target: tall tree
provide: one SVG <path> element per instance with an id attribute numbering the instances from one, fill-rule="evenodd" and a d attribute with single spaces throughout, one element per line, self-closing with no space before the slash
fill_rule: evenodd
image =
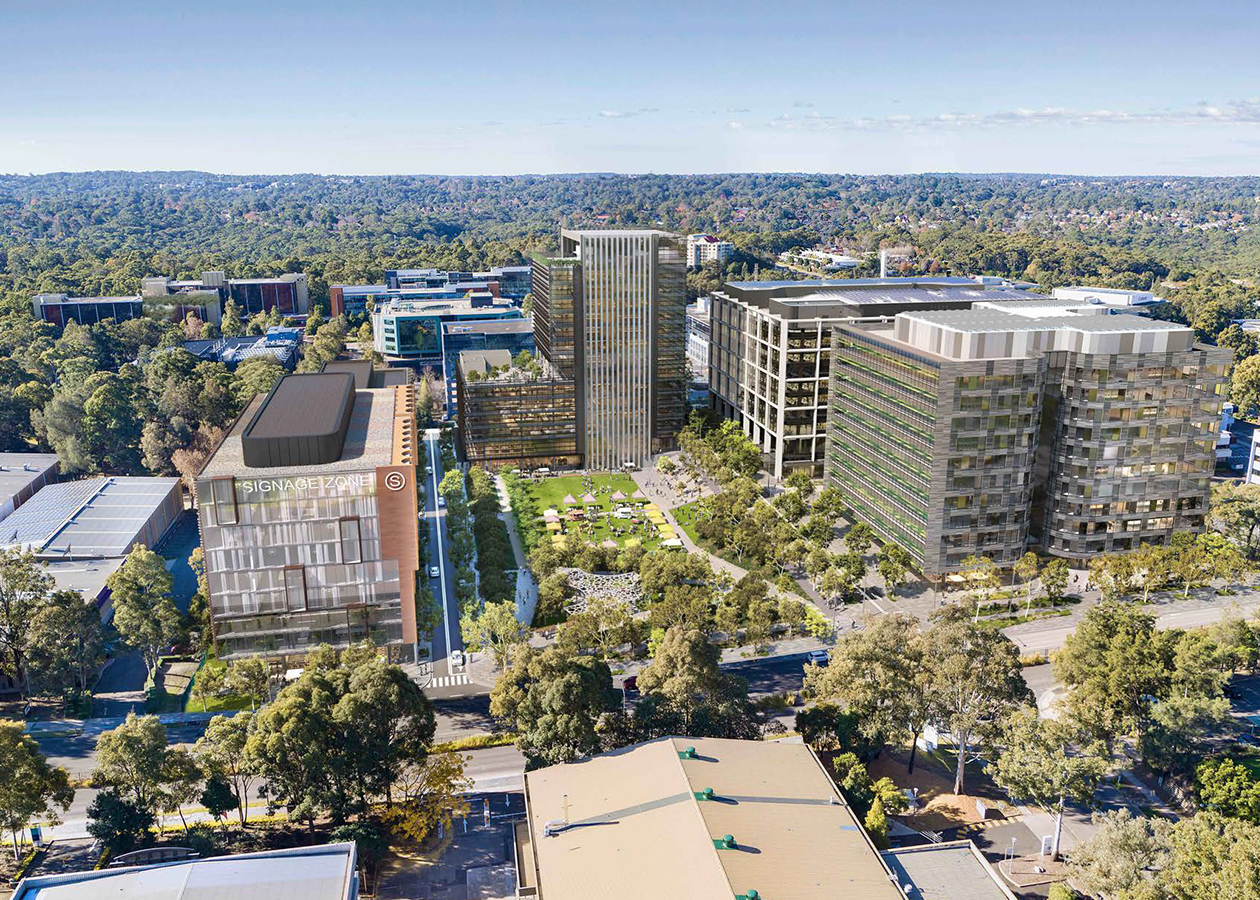
<path id="1" fill-rule="evenodd" d="M 1092 798 L 1099 782 L 1109 767 L 1110 757 L 1101 741 L 1087 739 L 1056 721 L 1039 719 L 1036 708 L 1025 708 L 1015 712 L 1004 723 L 1002 749 L 988 769 L 997 784 L 1013 796 L 1028 800 L 1055 813 L 1055 825 L 1052 859 L 1059 857 L 1064 809 L 1069 800 L 1085 803 Z"/>
<path id="2" fill-rule="evenodd" d="M 230 691 L 248 696 L 251 704 L 251 711 L 256 711 L 258 704 L 269 698 L 271 677 L 268 665 L 262 658 L 255 657 L 232 661 L 226 671 L 225 685 Z"/>
<path id="3" fill-rule="evenodd" d="M 19 856 L 18 837 L 27 825 L 37 819 L 56 825 L 60 812 L 68 811 L 74 795 L 65 769 L 48 765 L 34 739 L 25 732 L 24 723 L 0 719 L 0 825 L 12 835 L 15 863 Z"/>
<path id="4" fill-rule="evenodd" d="M 243 828 L 248 820 L 248 795 L 259 777 L 254 762 L 246 753 L 246 745 L 253 714 L 241 712 L 234 716 L 216 716 L 210 720 L 202 737 L 196 741 L 195 751 L 204 770 L 223 779 L 229 783 L 237 799 L 238 817 Z"/>
<path id="5" fill-rule="evenodd" d="M 1089 610 L 1054 659 L 1054 674 L 1069 690 L 1067 705 L 1073 718 L 1099 737 L 1110 740 L 1120 735 L 1139 732 L 1148 717 L 1152 698 L 1166 695 L 1169 676 L 1163 649 L 1156 636 L 1153 616 L 1133 607 L 1115 603 L 1100 603 Z"/>
<path id="6" fill-rule="evenodd" d="M 54 592 L 35 615 L 31 630 L 31 667 L 34 681 L 43 689 L 52 690 L 62 697 L 83 696 L 89 691 L 99 668 L 105 658 L 103 634 L 99 611 L 94 601 L 85 599 L 78 591 L 63 590 Z"/>
<path id="7" fill-rule="evenodd" d="M 526 757 L 528 768 L 571 761 L 598 751 L 601 743 L 596 729 L 602 715 L 617 708 L 621 699 L 613 688 L 610 670 L 604 662 L 590 657 L 572 655 L 556 647 L 540 650 L 526 646 L 516 655 L 491 692 L 491 715 L 518 734 L 516 745 Z"/>
<path id="8" fill-rule="evenodd" d="M 925 636 L 925 667 L 931 672 L 937 721 L 946 727 L 954 739 L 957 753 L 954 793 L 961 794 L 965 786 L 965 768 L 969 752 L 976 739 L 985 737 L 989 726 L 1031 696 L 1022 676 L 1018 650 L 1002 632 L 977 626 L 964 608 L 954 605 L 933 613 L 931 626 Z"/>
<path id="9" fill-rule="evenodd" d="M 29 667 L 32 635 L 38 613 L 46 603 L 54 582 L 31 552 L 16 550 L 0 550 L 0 668 L 16 682 L 25 698 L 29 693 Z"/>
<path id="10" fill-rule="evenodd" d="M 97 743 L 96 769 L 93 775 L 93 785 L 99 787 L 115 787 L 142 808 L 154 814 L 159 813 L 160 795 L 165 780 L 168 751 L 166 730 L 156 716 L 137 716 L 130 712 L 123 723 L 99 737 Z"/>
<path id="11" fill-rule="evenodd" d="M 506 668 L 513 651 L 527 640 L 528 632 L 524 625 L 517 619 L 515 602 L 504 601 L 496 603 L 486 603 L 478 613 L 461 616 L 461 634 L 470 650 L 491 651 L 496 669 Z"/>
<path id="12" fill-rule="evenodd" d="M 855 714 L 862 732 L 868 739 L 881 743 L 910 741 L 909 771 L 913 771 L 918 738 L 924 727 L 933 717 L 933 677 L 927 666 L 927 643 L 916 618 L 907 614 L 893 614 L 873 619 L 864 630 L 845 634 L 832 649 L 830 662 L 825 668 L 809 667 L 805 677 L 805 691 L 810 695 L 838 700 Z"/>
<path id="13" fill-rule="evenodd" d="M 128 555 L 122 566 L 107 578 L 114 606 L 114 621 L 120 635 L 128 645 L 140 650 L 150 675 L 156 672 L 162 650 L 174 642 L 181 633 L 180 616 L 170 596 L 173 580 L 161 556 L 137 543 Z"/>

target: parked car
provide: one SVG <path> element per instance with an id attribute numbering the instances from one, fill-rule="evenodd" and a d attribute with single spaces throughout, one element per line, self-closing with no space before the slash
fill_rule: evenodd
<path id="1" fill-rule="evenodd" d="M 822 667 L 829 665 L 829 652 L 825 650 L 820 649 L 811 651 L 807 654 L 806 665 L 816 665 Z"/>
<path id="2" fill-rule="evenodd" d="M 626 691 L 637 691 L 637 675 L 632 675 L 627 677 L 623 681 L 623 686 Z"/>
<path id="3" fill-rule="evenodd" d="M 429 568 L 429 576 L 432 578 L 440 578 L 440 572 L 439 567 L 435 565 L 431 565 Z"/>

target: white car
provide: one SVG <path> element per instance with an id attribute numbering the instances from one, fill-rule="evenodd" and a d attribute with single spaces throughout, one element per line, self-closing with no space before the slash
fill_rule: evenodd
<path id="1" fill-rule="evenodd" d="M 429 568 L 429 576 L 432 578 L 440 578 L 440 572 L 439 567 L 435 565 L 431 565 Z"/>
<path id="2" fill-rule="evenodd" d="M 439 508 L 443 508 L 447 505 L 444 497 L 439 495 L 437 498 L 437 505 Z"/>
<path id="3" fill-rule="evenodd" d="M 449 658 L 451 667 L 461 667 L 465 665 L 465 656 L 462 650 L 455 649 L 451 651 Z"/>
<path id="4" fill-rule="evenodd" d="M 816 665 L 822 667 L 829 665 L 829 652 L 825 650 L 820 649 L 811 651 L 807 654 L 806 665 Z"/>

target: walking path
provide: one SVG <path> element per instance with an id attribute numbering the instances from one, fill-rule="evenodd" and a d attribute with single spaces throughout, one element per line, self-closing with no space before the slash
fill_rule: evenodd
<path id="1" fill-rule="evenodd" d="M 517 571 L 516 598 L 518 620 L 528 626 L 532 621 L 538 598 L 538 589 L 529 566 L 528 558 L 516 528 L 510 500 L 505 483 L 501 476 L 496 474 L 493 479 L 499 497 L 500 517 L 505 523 L 515 559 Z"/>

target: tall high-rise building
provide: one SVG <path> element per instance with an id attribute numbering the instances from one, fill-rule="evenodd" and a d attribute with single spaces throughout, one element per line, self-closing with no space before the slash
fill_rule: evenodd
<path id="1" fill-rule="evenodd" d="M 840 488 L 858 518 L 870 524 L 883 540 L 901 543 L 929 576 L 958 570 L 969 555 L 982 555 L 1008 567 L 1031 543 L 1055 555 L 1083 561 L 1099 553 L 1133 550 L 1145 543 L 1165 544 L 1176 531 L 1202 531 L 1215 457 L 1216 436 L 1230 351 L 1194 343 L 1192 328 L 1121 313 L 1090 303 L 1047 301 L 977 302 L 972 309 L 904 312 L 879 322 L 839 324 L 833 329 L 827 479 Z"/>
<path id="2" fill-rule="evenodd" d="M 534 259 L 533 284 L 536 346 L 561 378 L 572 378 L 576 383 L 579 450 L 588 468 L 607 469 L 646 465 L 652 454 L 673 447 L 686 416 L 685 312 L 686 308 L 684 244 L 676 234 L 653 230 L 562 230 L 560 256 Z"/>

